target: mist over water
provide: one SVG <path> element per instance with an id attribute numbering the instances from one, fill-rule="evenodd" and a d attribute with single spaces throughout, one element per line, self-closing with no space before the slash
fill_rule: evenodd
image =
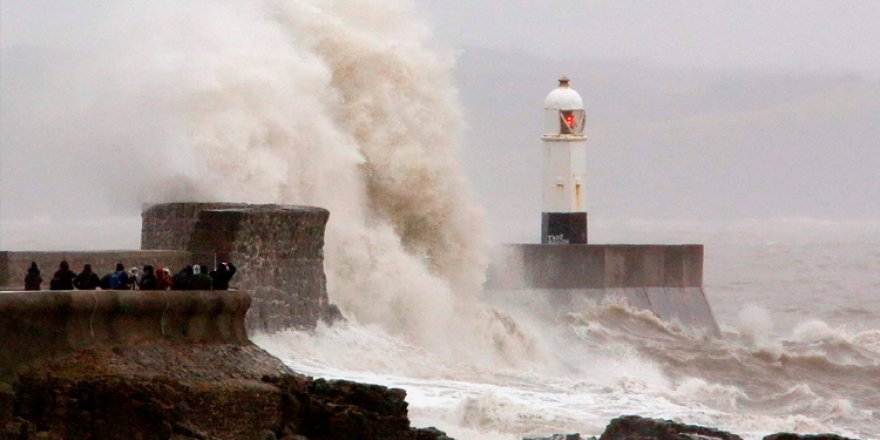
<path id="1" fill-rule="evenodd" d="M 129 221 L 143 203 L 189 200 L 320 205 L 332 211 L 326 237 L 325 263 L 331 300 L 341 307 L 349 322 L 310 333 L 292 332 L 257 336 L 256 341 L 298 370 L 318 376 L 345 378 L 405 387 L 415 423 L 446 429 L 460 439 L 507 439 L 565 431 L 599 434 L 609 419 L 624 413 L 676 418 L 754 436 L 771 431 L 832 432 L 879 438 L 880 317 L 877 224 L 783 222 L 766 230 L 766 224 L 590 224 L 597 241 L 705 241 L 708 296 L 725 335 L 716 340 L 617 303 L 585 303 L 563 311 L 530 292 L 480 293 L 488 257 L 481 216 L 454 155 L 462 122 L 451 77 L 451 54 L 430 45 L 430 35 L 405 1 L 263 1 L 251 2 L 119 2 L 77 17 L 83 21 L 46 31 L 44 47 L 3 46 L 2 186 L 4 247 L 24 248 L 55 227 L 68 241 L 50 247 L 97 247 L 76 240 L 76 232 L 100 226 L 115 244 L 114 226 Z M 84 211 L 110 219 L 99 223 L 75 220 Z M 811 228 L 823 234 L 789 235 L 789 231 Z M 835 246 L 811 238 L 830 233 Z"/>
<path id="2" fill-rule="evenodd" d="M 134 212 L 144 203 L 189 200 L 323 205 L 332 212 L 326 238 L 328 284 L 333 299 L 351 316 L 432 345 L 447 339 L 443 323 L 455 314 L 478 313 L 472 303 L 482 282 L 486 264 L 480 212 L 473 204 L 453 153 L 460 120 L 454 88 L 450 84 L 451 56 L 427 46 L 428 32 L 413 16 L 410 2 L 228 1 L 179 3 L 120 2 L 87 16 L 80 42 L 60 38 L 41 55 L 57 57 L 44 65 L 44 84 L 67 84 L 58 99 L 34 100 L 11 96 L 17 107 L 4 118 L 4 180 L 18 183 L 20 191 L 8 191 L 4 212 L 26 211 L 25 207 L 49 213 L 95 208 L 105 211 Z M 18 64 L 4 63 L 4 87 L 37 90 L 21 69 L 28 61 L 23 55 Z M 45 163 L 60 169 L 61 175 L 16 170 L 15 164 Z M 29 233 L 26 221 L 6 225 L 22 235 Z M 50 120 L 27 116 L 51 111 Z M 77 52 L 88 56 L 88 61 L 72 55 Z M 54 198 L 62 203 L 47 209 Z"/>
<path id="3" fill-rule="evenodd" d="M 831 432 L 863 439 L 880 438 L 880 301 L 880 261 L 876 253 L 880 246 L 879 224 L 792 220 L 717 224 L 706 222 L 640 222 L 596 225 L 598 235 L 614 240 L 652 238 L 657 241 L 678 242 L 682 236 L 706 242 L 706 291 L 723 334 L 719 340 L 613 301 L 601 303 L 584 301 L 562 311 L 537 291 L 483 292 L 482 300 L 502 311 L 537 342 L 542 352 L 515 365 L 499 363 L 488 369 L 466 358 L 448 359 L 385 332 L 380 328 L 354 322 L 309 333 L 285 333 L 256 337 L 256 342 L 300 371 L 319 376 L 350 378 L 406 388 L 411 415 L 417 424 L 439 426 L 459 439 L 512 439 L 555 432 L 601 433 L 610 418 L 632 413 L 718 427 L 754 440 L 779 430 L 806 433 Z M 836 246 L 818 244 L 832 238 Z M 786 249 L 787 257 L 777 254 L 779 248 Z"/>

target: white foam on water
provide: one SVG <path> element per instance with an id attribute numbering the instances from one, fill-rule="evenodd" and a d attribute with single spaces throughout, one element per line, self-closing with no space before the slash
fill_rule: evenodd
<path id="1" fill-rule="evenodd" d="M 381 328 L 351 323 L 331 327 L 321 326 L 312 333 L 294 332 L 258 336 L 255 342 L 282 358 L 294 369 L 318 376 L 354 379 L 407 389 L 412 420 L 419 426 L 435 425 L 461 439 L 492 438 L 516 438 L 560 432 L 601 433 L 608 421 L 616 416 L 633 413 L 716 427 L 756 439 L 774 431 L 833 432 L 870 438 L 874 434 L 877 415 L 869 388 L 877 367 L 837 364 L 826 358 L 809 358 L 798 353 L 811 345 L 785 341 L 771 341 L 777 352 L 755 349 L 749 335 L 731 334 L 722 341 L 678 331 L 611 300 L 582 310 L 578 318 L 564 322 L 545 321 L 545 331 L 534 334 L 551 356 L 568 357 L 570 364 L 553 360 L 489 369 L 466 358 L 453 360 L 407 344 L 404 340 L 384 333 Z M 846 386 L 847 377 L 839 374 L 838 368 L 849 368 L 854 375 Z M 585 321 L 602 331 L 583 331 Z M 849 392 L 854 399 L 841 397 Z"/>
<path id="2" fill-rule="evenodd" d="M 33 29 L 51 59 L 36 76 L 24 70 L 21 84 L 37 84 L 4 121 L 4 139 L 15 139 L 16 148 L 3 153 L 15 182 L 67 182 L 62 192 L 46 187 L 12 204 L 23 215 L 14 232 L 36 238 L 46 223 L 65 221 L 55 216 L 41 223 L 29 221 L 48 212 L 73 212 L 98 206 L 102 212 L 138 212 L 142 203 L 187 200 L 307 204 L 326 206 L 332 213 L 326 234 L 325 259 L 330 297 L 350 320 L 346 325 L 254 337 L 255 341 L 297 370 L 317 376 L 358 380 L 406 388 L 415 425 L 434 424 L 461 439 L 510 438 L 563 432 L 600 433 L 609 419 L 628 412 L 713 426 L 753 438 L 775 431 L 833 432 L 869 438 L 880 438 L 880 294 L 879 223 L 790 220 L 679 224 L 649 221 L 593 225 L 591 231 L 632 242 L 705 242 L 708 298 L 726 333 L 718 341 L 618 303 L 580 304 L 560 313 L 546 304 L 481 303 L 480 290 L 488 260 L 481 216 L 454 156 L 462 119 L 450 75 L 454 61 L 449 52 L 433 47 L 429 31 L 415 16 L 412 1 L 347 0 L 142 2 L 131 0 L 79 10 L 78 5 L 55 5 L 74 9 L 82 24 L 76 42 L 43 29 Z M 34 207 L 46 199 L 49 207 L 42 213 Z"/>

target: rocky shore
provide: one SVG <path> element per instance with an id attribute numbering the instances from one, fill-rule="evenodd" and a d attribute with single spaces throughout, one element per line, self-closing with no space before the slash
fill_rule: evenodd
<path id="1" fill-rule="evenodd" d="M 192 291 L 169 296 L 162 292 L 130 291 L 64 292 L 0 292 L 0 439 L 183 439 L 326 440 L 336 439 L 441 440 L 448 438 L 437 429 L 410 428 L 404 391 L 380 386 L 310 378 L 291 371 L 282 362 L 253 344 L 245 333 L 245 315 L 251 300 L 246 292 Z"/>
<path id="2" fill-rule="evenodd" d="M 635 415 L 626 415 L 612 420 L 597 440 L 742 440 L 741 436 L 712 428 L 684 424 L 668 420 L 645 418 Z M 833 434 L 802 435 L 790 433 L 777 433 L 763 437 L 763 440 L 857 440 Z M 555 434 L 548 437 L 529 437 L 522 440 L 596 440 L 596 437 L 583 437 L 578 434 Z"/>
<path id="3" fill-rule="evenodd" d="M 410 426 L 405 390 L 352 382 L 315 379 L 291 371 L 281 361 L 253 344 L 247 336 L 245 318 L 252 297 L 246 292 L 222 291 L 153 292 L 149 291 L 0 292 L 0 439 L 123 439 L 386 440 L 450 440 L 443 432 L 433 428 L 418 429 Z M 714 429 L 625 415 L 612 421 L 599 440 L 740 440 L 737 435 Z M 835 435 L 800 436 L 780 432 L 764 440 L 847 440 Z M 550 440 L 580 440 L 579 434 L 546 437 Z"/>
<path id="4" fill-rule="evenodd" d="M 251 298 L 244 292 L 195 291 L 172 296 L 159 292 L 127 291 L 103 291 L 95 292 L 33 292 L 0 294 L 0 439 L 106 439 L 403 440 L 449 440 L 442 430 L 410 427 L 405 390 L 346 381 L 315 379 L 291 371 L 279 360 L 253 344 L 246 336 L 245 317 Z M 599 440 L 739 440 L 737 435 L 714 429 L 625 415 L 611 422 Z M 764 440 L 847 440 L 835 435 L 800 436 L 782 433 L 769 436 Z M 549 440 L 580 440 L 579 434 L 549 436 Z"/>
<path id="5" fill-rule="evenodd" d="M 119 346 L 84 350 L 27 368 L 0 382 L 0 439 L 256 439 L 317 440 L 345 439 L 440 440 L 448 438 L 437 429 L 416 429 L 409 426 L 405 391 L 373 385 L 310 378 L 290 371 L 276 359 L 254 345 L 161 343 L 124 347 Z"/>

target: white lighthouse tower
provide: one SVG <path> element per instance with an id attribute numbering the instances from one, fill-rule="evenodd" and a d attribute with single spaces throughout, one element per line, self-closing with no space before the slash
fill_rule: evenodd
<path id="1" fill-rule="evenodd" d="M 569 86 L 569 79 L 564 76 L 559 79 L 559 86 L 550 92 L 545 99 L 544 132 L 543 136 L 542 227 L 541 243 L 549 244 L 587 244 L 587 219 L 585 189 L 586 156 L 585 113 L 581 96 Z"/>

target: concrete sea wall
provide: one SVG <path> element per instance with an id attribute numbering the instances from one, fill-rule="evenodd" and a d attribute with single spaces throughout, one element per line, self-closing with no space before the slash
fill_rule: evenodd
<path id="1" fill-rule="evenodd" d="M 335 320 L 342 315 L 328 300 L 323 262 L 324 229 L 330 214 L 323 208 L 282 205 L 254 205 L 235 203 L 170 203 L 150 206 L 142 214 L 142 250 L 100 251 L 0 252 L 0 289 L 21 290 L 27 269 L 33 260 L 41 270 L 45 289 L 61 261 L 66 260 L 75 272 L 81 271 L 84 264 L 89 263 L 99 275 L 113 272 L 116 263 L 122 263 L 127 268 L 149 264 L 159 268 L 168 266 L 174 274 L 188 264 L 197 264 L 210 268 L 223 261 L 232 262 L 239 269 L 231 283 L 232 287 L 250 292 L 253 301 L 246 320 L 249 331 L 275 331 L 290 327 L 302 329 L 314 328 L 319 319 Z"/>
<path id="2" fill-rule="evenodd" d="M 243 320 L 251 302 L 246 292 L 224 291 L 99 291 L 55 291 L 0 293 L 0 342 L 3 354 L 0 358 L 0 376 L 8 375 L 22 366 L 47 358 L 84 349 L 106 346 L 127 346 L 167 341 L 198 343 L 245 344 L 248 340 Z"/>
<path id="3" fill-rule="evenodd" d="M 702 287 L 703 245 L 562 245 L 516 244 L 506 245 L 497 252 L 487 275 L 489 286 L 495 288 L 523 288 L 556 289 L 598 288 L 672 287 Z"/>
<path id="4" fill-rule="evenodd" d="M 340 316 L 338 310 L 328 302 L 323 264 L 324 229 L 330 212 L 323 208 L 283 205 L 259 205 L 212 203 L 172 203 L 151 206 L 143 211 L 142 246 L 144 250 L 176 250 L 211 259 L 205 263 L 231 261 L 239 268 L 232 285 L 252 293 L 253 301 L 248 320 L 249 330 L 272 331 L 287 327 L 313 328 L 321 318 L 334 319 Z"/>
<path id="5" fill-rule="evenodd" d="M 317 380 L 294 373 L 247 338 L 244 319 L 250 300 L 246 291 L 45 291 L 41 292 L 0 292 L 0 438 L 29 439 L 81 438 L 104 439 L 277 439 L 450 440 L 439 430 L 410 428 L 404 390 L 344 381 Z"/>
<path id="6" fill-rule="evenodd" d="M 687 326 L 704 330 L 719 336 L 720 331 L 702 288 L 703 278 L 703 245 L 567 245 L 515 244 L 502 246 L 495 254 L 487 276 L 487 297 L 499 301 L 501 296 L 514 300 L 538 301 L 552 305 L 559 310 L 567 310 L 573 301 L 581 299 L 602 300 L 612 296 L 621 298 L 634 308 L 651 311 L 665 321 L 678 321 Z"/>

